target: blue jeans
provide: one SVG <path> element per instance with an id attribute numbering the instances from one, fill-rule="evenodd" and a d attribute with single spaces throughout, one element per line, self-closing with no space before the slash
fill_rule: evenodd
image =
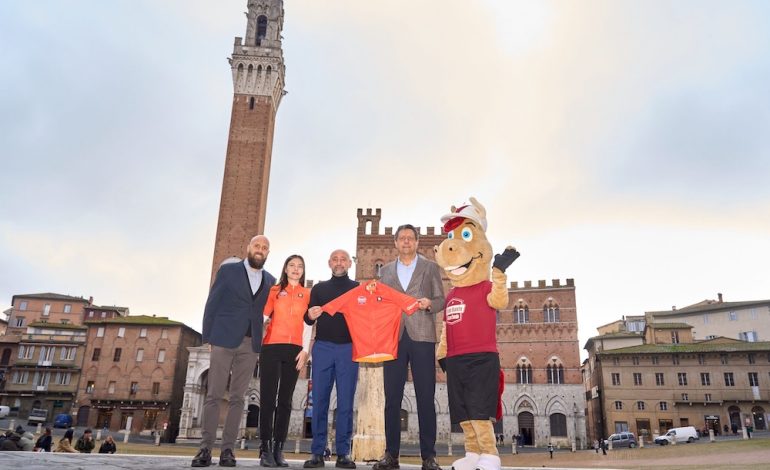
<path id="1" fill-rule="evenodd" d="M 338 456 L 344 456 L 350 453 L 353 424 L 353 406 L 358 374 L 358 364 L 352 360 L 352 343 L 339 344 L 325 341 L 316 341 L 313 347 L 312 358 L 313 403 L 312 426 L 313 438 L 311 448 L 312 454 L 323 455 L 327 445 L 328 413 L 332 388 L 336 384 L 337 393 L 336 426 L 336 452 Z"/>

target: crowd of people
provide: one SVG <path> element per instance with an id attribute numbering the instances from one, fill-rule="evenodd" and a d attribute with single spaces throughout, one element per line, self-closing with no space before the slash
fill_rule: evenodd
<path id="1" fill-rule="evenodd" d="M 75 430 L 71 428 L 66 430 L 64 434 L 55 444 L 51 428 L 47 426 L 36 440 L 32 432 L 27 431 L 19 424 L 14 430 L 10 430 L 0 435 L 0 451 L 24 451 L 45 452 L 90 453 L 95 449 L 96 443 L 93 437 L 91 429 L 85 429 L 82 435 L 75 442 L 74 437 Z M 112 436 L 107 435 L 100 445 L 98 453 L 116 454 L 117 447 Z"/>

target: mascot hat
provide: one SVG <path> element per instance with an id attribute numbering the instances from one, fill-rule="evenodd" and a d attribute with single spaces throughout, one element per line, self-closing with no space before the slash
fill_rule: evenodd
<path id="1" fill-rule="evenodd" d="M 441 217 L 444 232 L 447 233 L 462 224 L 464 219 L 469 219 L 479 224 L 485 233 L 487 229 L 487 225 L 486 212 L 483 206 L 471 197 L 471 204 L 462 206 L 455 208 L 453 205 L 450 213 Z"/>

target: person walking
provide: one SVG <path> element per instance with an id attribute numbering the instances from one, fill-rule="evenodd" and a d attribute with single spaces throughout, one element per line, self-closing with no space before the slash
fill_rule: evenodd
<path id="1" fill-rule="evenodd" d="M 101 454 L 115 454 L 117 450 L 116 445 L 112 436 L 111 435 L 107 435 L 104 442 L 101 444 L 98 452 Z"/>
<path id="2" fill-rule="evenodd" d="M 225 263 L 220 266 L 210 290 L 204 311 L 202 330 L 202 342 L 210 344 L 210 363 L 207 392 L 202 413 L 202 437 L 199 450 L 192 461 L 191 467 L 208 467 L 212 464 L 211 450 L 216 439 L 219 420 L 219 408 L 229 382 L 229 403 L 223 429 L 220 450 L 219 466 L 233 467 L 237 464 L 233 451 L 243 412 L 244 395 L 256 367 L 262 342 L 263 311 L 270 287 L 275 283 L 275 279 L 264 267 L 270 248 L 270 242 L 263 234 L 252 237 L 246 248 L 246 258 L 243 262 Z"/>
<path id="3" fill-rule="evenodd" d="M 349 458 L 353 424 L 353 405 L 358 375 L 358 364 L 352 360 L 352 340 L 344 315 L 331 315 L 320 307 L 360 285 L 349 278 L 348 271 L 352 265 L 351 257 L 345 250 L 337 249 L 332 252 L 328 264 L 332 272 L 331 279 L 317 284 L 311 289 L 309 308 L 304 321 L 309 325 L 316 325 L 315 342 L 313 346 L 311 376 L 313 384 L 313 398 L 311 458 L 303 463 L 303 468 L 315 468 L 324 467 L 323 455 L 327 444 L 328 411 L 332 388 L 336 385 L 337 405 L 335 447 L 337 455 L 336 468 L 356 469 L 356 463 Z"/>
<path id="4" fill-rule="evenodd" d="M 607 441 L 602 437 L 600 441 L 600 445 L 602 450 L 602 454 L 605 455 L 607 455 L 607 451 L 606 453 L 607 447 Z"/>
<path id="5" fill-rule="evenodd" d="M 549 443 L 548 446 L 548 450 L 550 455 L 550 459 L 554 459 L 553 458 L 554 447 L 552 443 Z"/>
<path id="6" fill-rule="evenodd" d="M 68 428 L 63 437 L 59 440 L 56 448 L 54 452 L 77 453 L 79 452 L 72 447 L 72 441 L 74 438 L 74 428 Z"/>
<path id="7" fill-rule="evenodd" d="M 412 224 L 405 224 L 397 228 L 394 237 L 394 245 L 398 252 L 398 258 L 382 267 L 380 282 L 419 301 L 419 310 L 410 315 L 402 312 L 397 356 L 395 360 L 385 362 L 383 367 L 385 399 L 385 423 L 386 447 L 384 457 L 373 466 L 373 470 L 394 470 L 399 468 L 399 461 L 401 434 L 401 422 L 400 413 L 408 371 L 411 366 L 418 415 L 420 452 L 422 460 L 422 470 L 442 470 L 435 458 L 436 427 L 435 392 L 436 336 L 435 315 L 443 309 L 445 300 L 440 267 L 434 262 L 418 254 L 419 232 Z"/>
<path id="8" fill-rule="evenodd" d="M 305 286 L 305 270 L 304 259 L 299 255 L 291 255 L 285 261 L 278 285 L 271 287 L 263 312 L 266 331 L 263 341 L 261 357 L 260 402 L 260 465 L 264 467 L 289 467 L 283 455 L 283 446 L 287 437 L 290 417 L 292 409 L 292 398 L 299 373 L 305 367 L 308 356 L 312 327 L 303 321 L 310 301 L 310 291 Z"/>
<path id="9" fill-rule="evenodd" d="M 599 441 L 595 439 L 593 442 L 593 447 L 596 453 L 598 454 L 599 448 Z"/>

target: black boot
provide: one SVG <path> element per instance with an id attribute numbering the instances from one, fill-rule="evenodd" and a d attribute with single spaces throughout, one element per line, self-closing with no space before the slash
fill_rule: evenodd
<path id="1" fill-rule="evenodd" d="M 262 440 L 260 448 L 260 467 L 278 467 L 274 457 L 273 452 L 273 448 L 271 440 Z"/>
<path id="2" fill-rule="evenodd" d="M 283 450 L 284 442 L 277 440 L 273 442 L 273 453 L 274 459 L 278 467 L 288 467 L 289 463 L 285 459 L 283 454 Z"/>

